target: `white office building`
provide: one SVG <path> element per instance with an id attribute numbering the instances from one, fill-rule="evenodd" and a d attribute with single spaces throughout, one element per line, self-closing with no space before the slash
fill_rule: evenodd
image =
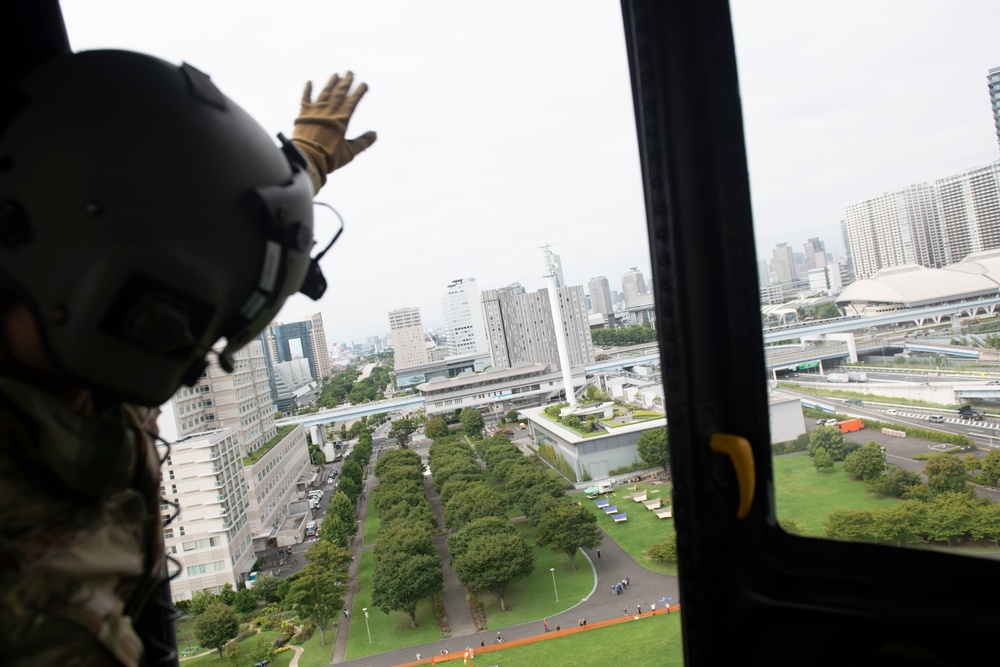
<path id="1" fill-rule="evenodd" d="M 407 307 L 394 310 L 389 313 L 390 332 L 394 354 L 394 365 L 397 370 L 429 363 L 430 359 L 425 339 L 419 308 L 413 307 Z"/>
<path id="2" fill-rule="evenodd" d="M 475 278 L 456 279 L 448 285 L 447 290 L 441 301 L 447 350 L 450 356 L 458 356 L 483 353 L 488 349 L 481 305 L 480 292 Z"/>
<path id="3" fill-rule="evenodd" d="M 591 312 L 595 314 L 608 316 L 614 312 L 614 304 L 612 300 L 610 289 L 609 282 L 605 276 L 597 276 L 590 279 L 588 283 L 591 303 Z"/>

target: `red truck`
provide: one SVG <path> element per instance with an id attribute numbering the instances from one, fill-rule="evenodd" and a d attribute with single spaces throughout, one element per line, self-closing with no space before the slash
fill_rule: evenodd
<path id="1" fill-rule="evenodd" d="M 863 430 L 865 426 L 862 419 L 855 418 L 837 422 L 836 426 L 845 434 L 856 431 Z"/>

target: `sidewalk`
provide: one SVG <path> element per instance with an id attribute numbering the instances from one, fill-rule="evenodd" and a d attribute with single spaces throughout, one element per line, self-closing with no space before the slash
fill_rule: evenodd
<path id="1" fill-rule="evenodd" d="M 443 588 L 442 595 L 445 612 L 447 616 L 451 635 L 455 637 L 467 636 L 474 633 L 475 628 L 466 597 L 466 588 L 459 580 L 449 560 L 449 553 L 446 542 L 448 534 L 434 535 L 432 540 L 442 565 L 443 575 Z M 425 493 L 431 508 L 437 520 L 439 529 L 444 529 L 443 511 L 438 493 L 434 488 L 430 477 L 424 477 Z"/>

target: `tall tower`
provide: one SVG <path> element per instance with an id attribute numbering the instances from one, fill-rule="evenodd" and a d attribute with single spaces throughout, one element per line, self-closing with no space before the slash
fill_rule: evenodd
<path id="1" fill-rule="evenodd" d="M 449 354 L 453 356 L 486 352 L 486 335 L 481 307 L 480 294 L 475 278 L 453 280 L 442 299 L 442 310 Z"/>
<path id="2" fill-rule="evenodd" d="M 591 311 L 596 314 L 609 315 L 614 312 L 609 283 L 605 276 L 598 276 L 590 279 L 588 285 L 591 298 Z"/>
<path id="3" fill-rule="evenodd" d="M 996 67 L 989 70 L 987 79 L 992 106 L 992 110 L 993 114 L 998 143 L 1000 143 L 1000 67 Z"/>
<path id="4" fill-rule="evenodd" d="M 572 408 L 576 406 L 575 392 L 572 382 L 572 375 L 565 328 L 562 315 L 562 305 L 557 286 L 556 268 L 553 262 L 553 256 L 547 244 L 544 248 L 545 264 L 545 277 L 548 293 L 555 338 L 560 362 L 566 398 Z"/>
<path id="5" fill-rule="evenodd" d="M 269 340 L 273 337 L 272 349 L 274 353 L 273 363 L 290 361 L 294 358 L 294 354 L 292 342 L 297 340 L 302 353 L 302 358 L 308 359 L 312 378 L 317 380 L 321 379 L 319 362 L 315 346 L 311 320 L 291 323 L 270 325 L 268 333 Z M 325 333 L 321 335 L 325 346 Z"/>
<path id="6" fill-rule="evenodd" d="M 396 370 L 426 364 L 430 361 L 427 351 L 419 308 L 413 307 L 407 307 L 390 311 L 389 316 L 390 330 L 393 344 L 395 365 Z"/>

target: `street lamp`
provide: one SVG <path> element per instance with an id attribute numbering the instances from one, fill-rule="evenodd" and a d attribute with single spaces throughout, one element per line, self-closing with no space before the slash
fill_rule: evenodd
<path id="1" fill-rule="evenodd" d="M 552 575 L 552 578 L 555 595 L 555 600 L 557 601 L 559 600 L 558 595 L 558 591 L 556 586 L 556 582 L 554 574 L 554 568 L 550 568 L 550 571 Z"/>
<path id="2" fill-rule="evenodd" d="M 362 610 L 364 613 L 366 624 L 366 628 L 368 636 L 369 642 L 370 643 L 371 643 L 371 639 L 370 628 L 368 618 L 367 608 L 363 608 Z"/>

